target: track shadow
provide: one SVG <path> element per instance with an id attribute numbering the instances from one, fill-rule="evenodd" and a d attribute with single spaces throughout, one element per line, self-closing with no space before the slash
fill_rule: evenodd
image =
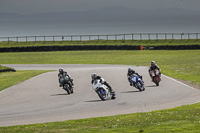
<path id="1" fill-rule="evenodd" d="M 55 96 L 66 95 L 70 95 L 68 93 L 65 93 L 61 94 L 54 94 L 50 96 Z"/>
<path id="2" fill-rule="evenodd" d="M 134 91 L 130 91 L 120 92 L 123 93 L 133 93 L 142 92 L 138 90 Z"/>
<path id="3" fill-rule="evenodd" d="M 158 87 L 155 85 L 150 85 L 148 86 L 144 86 L 148 88 L 151 87 Z"/>
<path id="4" fill-rule="evenodd" d="M 91 100 L 89 101 L 84 101 L 87 102 L 101 102 L 103 100 Z"/>

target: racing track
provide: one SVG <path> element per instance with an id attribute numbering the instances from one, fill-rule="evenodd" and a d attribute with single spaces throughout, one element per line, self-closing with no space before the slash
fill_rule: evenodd
<path id="1" fill-rule="evenodd" d="M 74 94 L 68 95 L 63 89 L 59 87 L 57 75 L 59 71 L 48 72 L 32 78 L 26 81 L 14 86 L 0 92 L 0 126 L 6 126 L 28 124 L 48 122 L 95 117 L 106 116 L 139 112 L 144 112 L 175 107 L 178 106 L 199 102 L 200 96 L 200 91 L 176 81 L 175 80 L 163 75 L 161 83 L 158 87 L 150 80 L 147 67 L 142 67 L 119 65 L 17 65 L 5 64 L 4 66 L 14 67 L 17 70 L 57 70 L 61 67 L 68 71 L 74 80 L 75 87 L 74 88 Z M 115 90 L 117 98 L 114 100 L 102 101 L 92 89 L 90 76 L 93 72 L 97 73 L 106 79 Z M 144 77 L 146 91 L 142 92 L 138 92 L 135 88 L 129 86 L 126 76 L 127 69 L 130 67 L 134 69 Z"/>

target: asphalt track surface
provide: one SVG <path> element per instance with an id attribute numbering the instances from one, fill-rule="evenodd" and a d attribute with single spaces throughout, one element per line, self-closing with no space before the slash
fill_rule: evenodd
<path id="1" fill-rule="evenodd" d="M 57 70 L 57 71 L 50 72 L 39 75 L 30 79 L 0 92 L 0 126 L 6 126 L 30 124 L 78 119 L 96 117 L 107 116 L 140 112 L 147 112 L 155 110 L 165 109 L 180 106 L 195 103 L 200 101 L 200 91 L 186 85 L 166 76 L 162 75 L 162 81 L 160 82 L 160 86 L 156 86 L 151 80 L 148 74 L 148 67 L 143 66 L 137 67 L 138 66 L 116 65 L 68 65 L 64 64 L 54 65 L 13 65 L 9 64 L 4 66 L 9 66 L 18 70 Z M 91 73 L 96 73 L 106 79 L 116 93 L 116 100 L 101 101 L 97 94 L 92 90 L 91 79 Z M 58 74 L 58 69 L 61 67 L 69 73 L 74 80 L 74 94 L 68 95 L 65 90 L 59 87 L 57 74 Z M 132 68 L 142 75 L 145 85 L 146 91 L 140 92 L 136 89 L 130 86 L 127 80 L 126 74 L 129 67 Z"/>

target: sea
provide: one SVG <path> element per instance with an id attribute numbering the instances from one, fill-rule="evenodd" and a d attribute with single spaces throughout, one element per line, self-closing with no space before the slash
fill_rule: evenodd
<path id="1" fill-rule="evenodd" d="M 198 22 L 175 22 L 171 23 L 169 22 L 163 23 L 159 23 L 153 22 L 155 23 L 141 22 L 142 23 L 136 22 L 138 23 L 85 23 L 83 24 L 79 23 L 73 24 L 75 23 L 43 23 L 39 24 L 29 23 L 10 23 L 8 24 L 4 23 L 0 25 L 0 42 L 2 37 L 12 37 L 31 36 L 60 36 L 81 35 L 101 35 L 122 34 L 143 33 L 200 33 L 200 23 Z M 200 38 L 200 35 L 197 36 Z M 195 35 L 194 38 L 196 37 Z"/>

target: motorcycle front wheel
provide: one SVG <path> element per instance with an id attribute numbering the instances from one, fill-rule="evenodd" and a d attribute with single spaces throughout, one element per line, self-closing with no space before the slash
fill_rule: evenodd
<path id="1" fill-rule="evenodd" d="M 101 100 L 104 100 L 102 101 L 106 100 L 106 94 L 104 90 L 105 89 L 99 88 L 97 91 L 97 93 Z"/>
<path id="2" fill-rule="evenodd" d="M 157 87 L 158 85 L 159 87 L 159 78 L 158 77 L 154 77 L 154 81 Z"/>

